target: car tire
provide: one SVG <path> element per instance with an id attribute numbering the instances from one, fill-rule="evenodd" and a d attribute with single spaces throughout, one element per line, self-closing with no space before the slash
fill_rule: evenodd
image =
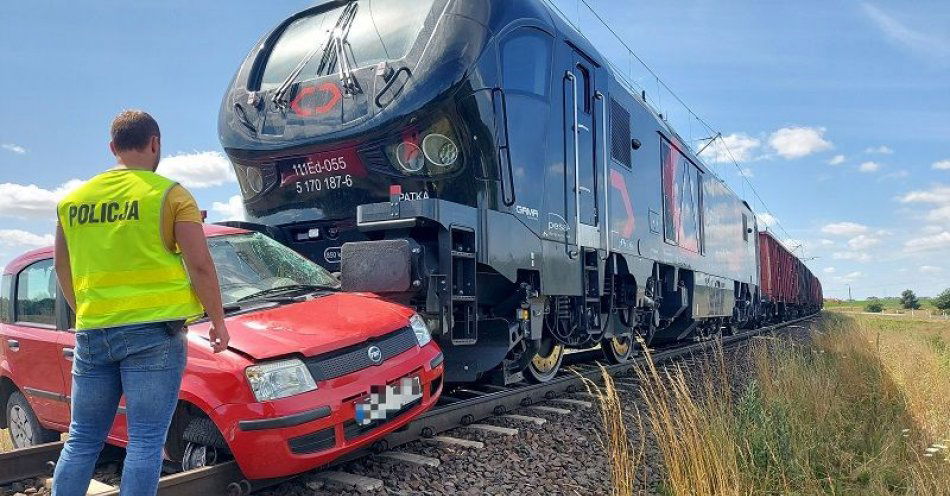
<path id="1" fill-rule="evenodd" d="M 57 441 L 61 439 L 61 433 L 53 430 L 45 429 L 39 421 L 24 395 L 18 391 L 14 391 L 8 399 L 6 407 L 6 416 L 8 420 L 8 429 L 10 438 L 15 449 L 21 449 Z"/>
<path id="2" fill-rule="evenodd" d="M 204 417 L 191 419 L 183 432 L 182 437 L 184 441 L 193 443 L 227 450 L 229 448 L 225 440 L 215 424 L 211 419 Z"/>
<path id="3" fill-rule="evenodd" d="M 187 471 L 214 465 L 231 458 L 227 443 L 213 421 L 205 417 L 198 417 L 190 420 L 182 433 L 182 444 L 184 448 L 181 464 L 181 471 Z"/>

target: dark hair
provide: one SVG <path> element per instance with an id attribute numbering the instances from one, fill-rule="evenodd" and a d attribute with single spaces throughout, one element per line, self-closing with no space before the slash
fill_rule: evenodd
<path id="1" fill-rule="evenodd" d="M 147 146 L 154 135 L 160 137 L 160 130 L 158 124 L 153 117 L 144 111 L 136 110 L 125 110 L 116 116 L 111 125 L 111 138 L 117 151 L 141 150 Z"/>

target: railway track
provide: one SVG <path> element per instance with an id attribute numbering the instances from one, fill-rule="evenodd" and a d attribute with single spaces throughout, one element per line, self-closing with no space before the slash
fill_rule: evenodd
<path id="1" fill-rule="evenodd" d="M 561 395 L 585 390 L 584 378 L 598 383 L 602 373 L 599 365 L 590 361 L 595 351 L 587 351 L 570 355 L 564 359 L 568 364 L 551 382 L 535 385 L 521 384 L 508 387 L 489 385 L 471 385 L 444 393 L 438 405 L 399 431 L 391 434 L 368 449 L 352 453 L 334 462 L 337 465 L 424 438 L 431 438 L 443 432 L 530 405 L 554 399 Z M 252 481 L 246 480 L 235 462 L 231 462 L 166 476 L 161 479 L 159 490 L 160 496 L 183 496 L 195 494 L 241 496 L 279 484 L 290 478 Z M 0 454 L 0 486 L 23 480 L 48 477 L 63 445 L 57 442 Z M 654 350 L 651 357 L 656 364 L 699 352 L 710 347 L 716 341 L 705 341 L 687 345 Z M 755 336 L 791 326 L 814 317 L 809 316 L 783 323 L 722 337 L 723 346 L 735 344 Z M 606 366 L 606 370 L 613 376 L 622 376 L 631 372 L 636 365 L 648 359 L 641 353 L 635 360 L 625 364 Z M 104 496 L 119 495 L 118 488 L 97 494 Z M 102 461 L 111 461 L 118 458 L 115 454 L 105 453 Z"/>

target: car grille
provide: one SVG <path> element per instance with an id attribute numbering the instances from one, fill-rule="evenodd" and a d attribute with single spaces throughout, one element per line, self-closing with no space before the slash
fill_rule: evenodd
<path id="1" fill-rule="evenodd" d="M 307 454 L 314 453 L 334 447 L 335 443 L 335 428 L 330 428 L 321 430 L 317 432 L 288 440 L 288 443 L 293 454 Z"/>
<path id="2" fill-rule="evenodd" d="M 409 327 L 405 327 L 377 339 L 325 355 L 309 358 L 305 362 L 315 381 L 333 379 L 377 365 L 381 365 L 390 359 L 413 348 L 417 343 L 414 331 Z M 373 346 L 377 346 L 381 350 L 382 361 L 378 364 L 369 359 L 368 349 Z"/>

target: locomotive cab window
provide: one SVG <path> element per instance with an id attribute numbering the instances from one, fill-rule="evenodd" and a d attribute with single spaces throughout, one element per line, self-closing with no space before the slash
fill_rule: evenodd
<path id="1" fill-rule="evenodd" d="M 518 31 L 512 36 L 501 43 L 502 72 L 506 91 L 547 99 L 549 90 L 551 63 L 552 38 L 542 31 L 531 28 L 525 28 Z"/>
<path id="2" fill-rule="evenodd" d="M 742 216 L 742 232 L 743 240 L 748 242 L 750 237 L 749 234 L 749 229 L 748 218 L 747 214 L 743 213 Z"/>
<path id="3" fill-rule="evenodd" d="M 48 259 L 33 264 L 24 269 L 17 277 L 15 312 L 15 320 L 22 323 L 48 325 L 55 325 L 55 304 L 57 292 L 57 282 L 53 268 L 53 259 Z"/>
<path id="4" fill-rule="evenodd" d="M 333 63 L 318 74 L 323 54 L 347 6 L 354 5 L 355 14 L 348 28 L 339 30 L 345 34 L 344 51 L 352 68 L 367 67 L 384 61 L 400 59 L 407 55 L 421 32 L 436 0 L 363 0 L 357 3 L 341 5 L 298 18 L 287 25 L 267 55 L 257 89 L 266 90 L 278 87 L 310 53 L 316 51 L 303 68 L 299 80 L 306 80 L 334 73 L 338 70 L 339 63 L 335 59 L 336 55 L 331 53 Z"/>

